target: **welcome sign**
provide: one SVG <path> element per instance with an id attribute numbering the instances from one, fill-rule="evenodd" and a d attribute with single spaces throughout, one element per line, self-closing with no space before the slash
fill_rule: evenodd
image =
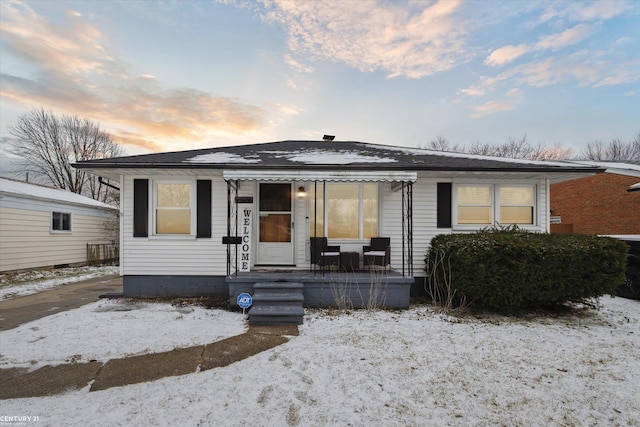
<path id="1" fill-rule="evenodd" d="M 250 271 L 251 259 L 250 260 L 251 252 L 252 217 L 253 205 L 251 204 L 237 205 L 241 216 L 241 239 L 242 237 L 240 248 L 240 262 L 239 271 L 246 272 Z"/>

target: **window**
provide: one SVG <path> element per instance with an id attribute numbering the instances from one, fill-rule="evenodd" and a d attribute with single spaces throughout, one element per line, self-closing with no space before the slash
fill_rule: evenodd
<path id="1" fill-rule="evenodd" d="M 313 196 L 314 185 L 311 186 L 310 208 L 310 235 L 319 237 L 326 236 L 333 239 L 367 239 L 378 235 L 378 185 L 368 183 L 364 184 L 354 183 L 331 183 L 326 185 L 326 197 L 323 193 L 323 188 L 321 184 L 317 185 L 317 198 Z"/>
<path id="2" fill-rule="evenodd" d="M 500 223 L 505 224 L 527 224 L 532 225 L 534 222 L 534 195 L 532 186 L 512 186 L 514 187 L 501 186 L 499 191 L 500 201 Z"/>
<path id="3" fill-rule="evenodd" d="M 455 191 L 457 212 L 456 225 L 478 225 L 483 226 L 495 224 L 535 225 L 535 186 L 531 185 L 472 185 L 462 184 L 457 186 Z"/>
<path id="4" fill-rule="evenodd" d="M 183 234 L 191 234 L 193 194 L 191 183 L 167 183 L 157 182 L 155 188 L 155 234 L 161 235 L 166 234 L 180 235 Z"/>
<path id="5" fill-rule="evenodd" d="M 491 186 L 461 186 L 458 186 L 458 224 L 491 224 L 493 219 L 492 212 L 492 195 Z"/>
<path id="6" fill-rule="evenodd" d="M 71 213 L 56 212 L 52 212 L 52 216 L 51 229 L 53 231 L 64 231 L 71 232 Z"/>

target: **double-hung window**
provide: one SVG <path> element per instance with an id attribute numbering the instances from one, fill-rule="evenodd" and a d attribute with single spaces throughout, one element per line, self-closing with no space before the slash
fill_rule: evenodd
<path id="1" fill-rule="evenodd" d="M 193 221 L 192 217 L 194 201 L 193 183 L 189 182 L 167 182 L 157 181 L 155 184 L 155 235 L 188 235 L 192 234 L 192 225 Z"/>
<path id="2" fill-rule="evenodd" d="M 534 225 L 534 186 L 499 186 L 499 222 L 503 224 L 511 224 Z"/>
<path id="3" fill-rule="evenodd" d="M 493 190 L 491 185 L 460 185 L 457 187 L 458 219 L 458 224 L 478 224 L 485 225 L 492 224 L 493 220 Z"/>
<path id="4" fill-rule="evenodd" d="M 455 223 L 460 226 L 485 226 L 499 224 L 535 225 L 536 195 L 536 185 L 484 184 L 480 185 L 474 184 L 457 184 L 455 194 L 455 204 L 456 208 Z"/>
<path id="5" fill-rule="evenodd" d="M 324 194 L 323 185 L 312 186 L 312 195 L 310 199 L 310 236 L 325 236 L 332 239 L 368 239 L 378 235 L 378 185 L 373 183 L 326 183 L 326 194 Z M 313 195 L 314 188 L 316 188 L 317 194 Z"/>
<path id="6" fill-rule="evenodd" d="M 53 211 L 51 217 L 51 232 L 71 232 L 71 213 L 59 212 Z"/>

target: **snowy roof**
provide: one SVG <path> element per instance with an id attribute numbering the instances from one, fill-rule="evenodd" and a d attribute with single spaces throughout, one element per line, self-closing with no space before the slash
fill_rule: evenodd
<path id="1" fill-rule="evenodd" d="M 621 175 L 636 176 L 640 176 L 640 164 L 620 162 L 608 161 L 573 161 L 570 163 L 580 164 L 590 166 L 594 166 L 605 169 L 609 173 L 613 173 Z"/>
<path id="2" fill-rule="evenodd" d="M 639 182 L 635 184 L 634 184 L 629 187 L 627 191 L 632 192 L 640 191 L 640 182 Z"/>
<path id="3" fill-rule="evenodd" d="M 185 151 L 161 153 L 85 161 L 74 164 L 75 167 L 91 169 L 120 168 L 193 168 L 223 169 L 231 167 L 235 169 L 269 169 L 366 170 L 443 171 L 490 171 L 594 173 L 603 171 L 598 166 L 556 161 L 536 161 L 495 157 L 437 151 L 415 148 L 382 145 L 348 141 L 289 141 L 222 147 Z"/>
<path id="4" fill-rule="evenodd" d="M 78 205 L 89 206 L 110 209 L 115 209 L 115 208 L 99 201 L 65 190 L 57 189 L 40 185 L 32 184 L 4 178 L 0 178 L 0 193 L 17 195 L 32 198 L 62 202 Z"/>

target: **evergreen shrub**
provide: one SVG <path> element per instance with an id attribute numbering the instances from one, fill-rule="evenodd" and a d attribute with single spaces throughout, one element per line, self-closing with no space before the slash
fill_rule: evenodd
<path id="1" fill-rule="evenodd" d="M 428 273 L 427 289 L 436 289 L 450 282 L 450 287 L 472 307 L 506 313 L 549 307 L 568 302 L 581 302 L 607 294 L 614 295 L 616 286 L 625 282 L 626 251 L 628 246 L 618 239 L 583 235 L 556 235 L 528 232 L 515 227 L 499 229 L 486 229 L 475 233 L 438 235 L 432 239 L 430 248 L 425 259 Z"/>

